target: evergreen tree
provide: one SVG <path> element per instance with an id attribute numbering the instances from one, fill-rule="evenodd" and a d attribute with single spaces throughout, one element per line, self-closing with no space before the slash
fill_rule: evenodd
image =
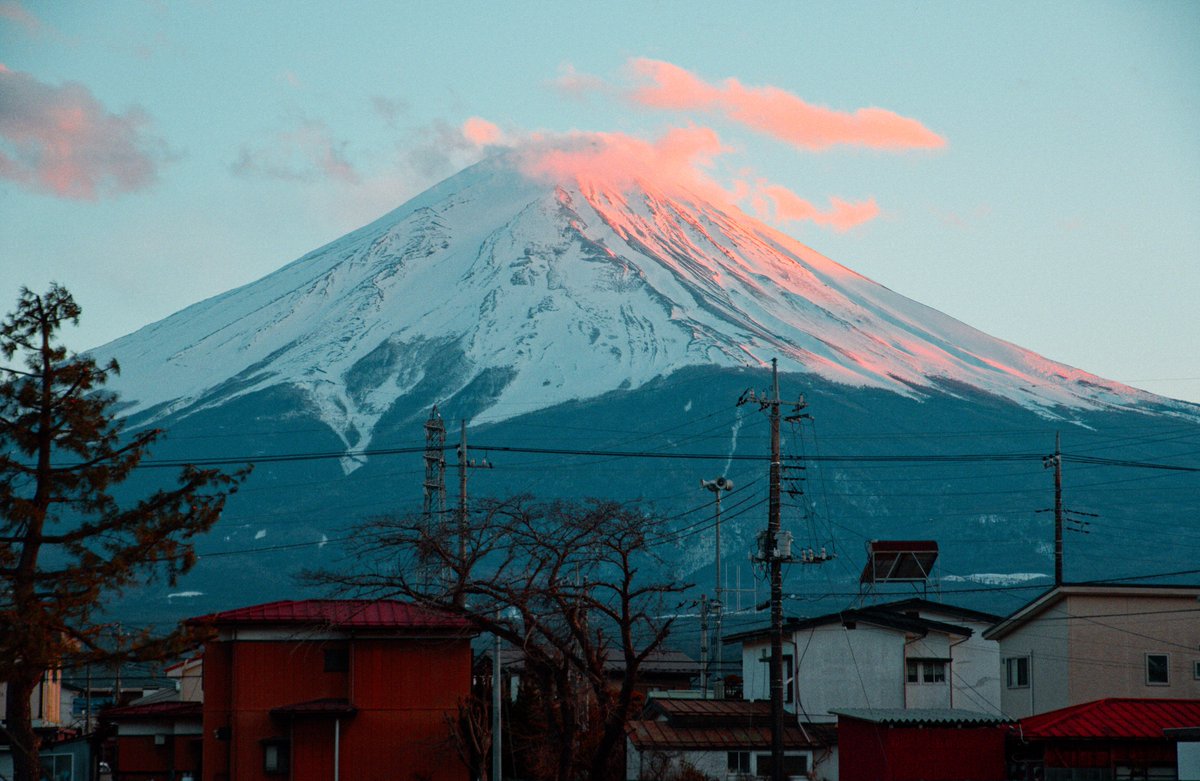
<path id="1" fill-rule="evenodd" d="M 207 531 L 218 518 L 226 498 L 245 475 L 183 467 L 175 487 L 156 491 L 136 501 L 120 502 L 113 495 L 114 487 L 126 480 L 161 432 L 145 429 L 125 436 L 116 415 L 117 396 L 102 389 L 109 375 L 120 371 L 115 360 L 100 368 L 93 359 L 70 354 L 55 336 L 64 323 L 77 323 L 81 311 L 67 290 L 54 284 L 43 296 L 22 288 L 17 307 L 0 325 L 0 349 L 5 365 L 0 368 L 0 682 L 7 684 L 4 732 L 12 748 L 15 781 L 34 781 L 40 777 L 37 736 L 33 730 L 30 697 L 46 671 L 95 662 L 158 658 L 179 650 L 187 639 L 182 628 L 163 636 L 137 631 L 116 640 L 101 621 L 104 606 L 124 589 L 162 576 L 171 582 L 194 565 L 193 537 Z"/>

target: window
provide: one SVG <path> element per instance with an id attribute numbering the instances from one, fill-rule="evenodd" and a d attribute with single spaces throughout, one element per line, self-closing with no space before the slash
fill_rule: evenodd
<path id="1" fill-rule="evenodd" d="M 1014 657 L 1005 659 L 1006 677 L 1006 685 L 1008 689 L 1021 688 L 1027 688 L 1029 685 L 1029 657 Z"/>
<path id="2" fill-rule="evenodd" d="M 1169 654 L 1151 653 L 1145 654 L 1146 664 L 1146 685 L 1169 685 Z"/>
<path id="3" fill-rule="evenodd" d="M 1200 680 L 1200 660 L 1198 660 L 1193 662 L 1193 676 L 1195 680 Z"/>
<path id="4" fill-rule="evenodd" d="M 290 767 L 290 743 L 284 738 L 269 738 L 262 741 L 263 752 L 263 769 L 266 774 L 288 774 Z"/>
<path id="5" fill-rule="evenodd" d="M 324 672 L 346 672 L 349 668 L 349 656 L 348 649 L 342 647 L 325 649 L 324 654 Z"/>
<path id="6" fill-rule="evenodd" d="M 727 769 L 730 774 L 751 774 L 750 759 L 750 751 L 731 751 L 727 753 Z"/>
<path id="7" fill-rule="evenodd" d="M 909 659 L 906 663 L 906 682 L 911 683 L 944 683 L 946 679 L 946 661 L 939 659 Z"/>
<path id="8" fill-rule="evenodd" d="M 73 757 L 68 754 L 41 754 L 40 759 L 44 776 L 51 781 L 70 781 L 73 777 Z"/>
<path id="9" fill-rule="evenodd" d="M 784 654 L 782 657 L 782 672 L 784 703 L 792 703 L 794 699 L 795 680 L 794 676 L 793 659 L 791 654 Z M 770 681 L 769 669 L 770 659 L 765 650 L 759 660 L 765 666 L 768 671 L 767 676 L 767 685 L 769 691 Z"/>
<path id="10" fill-rule="evenodd" d="M 805 753 L 786 753 L 783 758 L 783 775 L 787 777 L 808 775 L 809 755 Z M 768 777 L 772 775 L 772 758 L 770 754 L 761 753 L 756 755 L 756 775 L 760 777 Z"/>

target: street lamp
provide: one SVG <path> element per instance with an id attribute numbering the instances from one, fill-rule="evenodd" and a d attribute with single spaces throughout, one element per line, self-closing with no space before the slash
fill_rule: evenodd
<path id="1" fill-rule="evenodd" d="M 724 699 L 724 692 L 722 626 L 723 600 L 723 585 L 721 567 L 720 523 L 721 519 L 721 492 L 732 490 L 734 484 L 723 475 L 711 480 L 701 480 L 701 486 L 715 494 L 715 572 L 716 582 L 714 608 L 716 623 L 716 667 L 718 672 L 714 693 L 717 699 Z"/>

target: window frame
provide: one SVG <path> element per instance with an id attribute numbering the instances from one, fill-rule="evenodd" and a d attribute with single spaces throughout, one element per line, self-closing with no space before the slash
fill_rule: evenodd
<path id="1" fill-rule="evenodd" d="M 742 774 L 749 775 L 752 771 L 752 752 L 748 750 L 734 751 L 727 751 L 727 773 L 732 774 Z"/>
<path id="2" fill-rule="evenodd" d="M 1193 660 L 1193 680 L 1200 680 L 1200 660 Z"/>
<path id="3" fill-rule="evenodd" d="M 1005 657 L 1005 689 L 1028 689 L 1031 684 L 1031 672 L 1030 655 Z M 1020 681 L 1024 672 L 1024 682 Z"/>
<path id="4" fill-rule="evenodd" d="M 945 659 L 922 657 L 912 657 L 906 659 L 905 674 L 905 685 L 943 685 L 947 683 L 949 675 L 948 670 L 950 661 Z"/>
<path id="5" fill-rule="evenodd" d="M 1150 686 L 1170 686 L 1170 654 L 1165 652 L 1146 652 L 1144 656 L 1145 664 L 1145 685 Z M 1163 659 L 1163 680 L 1151 680 L 1151 657 Z"/>
<path id="6" fill-rule="evenodd" d="M 284 775 L 290 775 L 291 767 L 291 742 L 287 738 L 267 738 L 260 741 L 263 752 L 262 768 L 264 774 L 273 776 Z M 271 765 L 269 761 L 271 750 L 274 750 L 275 764 Z"/>

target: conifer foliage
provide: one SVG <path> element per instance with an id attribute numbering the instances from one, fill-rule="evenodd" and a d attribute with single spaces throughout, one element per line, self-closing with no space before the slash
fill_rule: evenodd
<path id="1" fill-rule="evenodd" d="M 208 530 L 218 518 L 226 498 L 245 475 L 184 467 L 176 485 L 131 501 L 117 500 L 113 489 L 128 478 L 161 432 L 149 429 L 126 434 L 116 417 L 117 397 L 102 389 L 109 375 L 120 371 L 115 361 L 100 367 L 93 359 L 73 354 L 58 342 L 57 333 L 64 324 L 78 322 L 80 308 L 66 289 L 54 284 L 44 295 L 22 289 L 16 309 L 0 324 L 0 530 L 0 681 L 7 685 L 4 731 L 13 753 L 15 781 L 32 781 L 40 777 L 37 736 L 32 725 L 30 696 L 47 672 L 93 662 L 161 657 L 176 650 L 185 639 L 181 629 L 164 636 L 134 632 L 116 638 L 102 620 L 103 606 L 126 588 L 161 576 L 170 582 L 194 565 L 193 537 Z"/>

